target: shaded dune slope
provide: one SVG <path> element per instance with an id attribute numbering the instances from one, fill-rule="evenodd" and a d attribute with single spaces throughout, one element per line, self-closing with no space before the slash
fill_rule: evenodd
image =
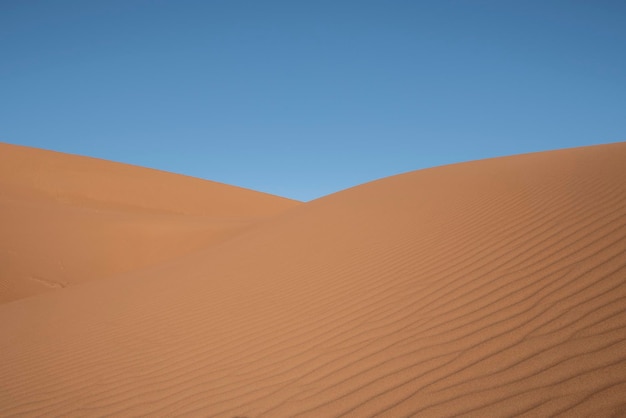
<path id="1" fill-rule="evenodd" d="M 174 174 L 90 158 L 0 143 L 0 303 L 140 268 L 167 260 L 223 240 L 266 218 L 277 214 L 297 204 L 290 200 L 253 191 Z"/>
<path id="2" fill-rule="evenodd" d="M 0 415 L 54 416 L 125 415 L 252 417 L 393 416 L 606 416 L 626 414 L 626 227 L 626 144 L 614 144 L 480 161 L 419 171 L 380 180 L 304 204 L 222 243 L 145 270 L 0 305 Z"/>

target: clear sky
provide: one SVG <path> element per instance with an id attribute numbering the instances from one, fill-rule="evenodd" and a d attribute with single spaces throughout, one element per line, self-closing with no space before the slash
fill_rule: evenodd
<path id="1" fill-rule="evenodd" d="M 626 1 L 620 0 L 489 0 L 354 0 L 265 1 L 253 0 L 75 0 L 1 0 L 0 5 L 0 141 L 96 157 L 172 171 L 303 200 L 308 200 L 374 179 L 431 166 L 511 154 L 626 140 Z"/>

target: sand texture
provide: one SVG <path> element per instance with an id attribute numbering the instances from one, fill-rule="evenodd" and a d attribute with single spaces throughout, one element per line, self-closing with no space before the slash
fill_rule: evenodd
<path id="1" fill-rule="evenodd" d="M 74 284 L 0 304 L 0 416 L 143 416 L 292 417 L 604 416 L 626 416 L 626 143 L 492 159 L 417 171 L 372 182 L 303 204 L 222 185 L 95 160 L 18 149 L 22 162 L 0 170 L 3 190 L 0 213 L 15 220 L 2 222 L 2 252 L 14 241 L 26 255 L 16 266 L 44 276 L 62 252 L 66 265 L 76 265 Z M 112 247 L 137 263 L 119 268 L 118 254 L 97 267 L 84 264 L 88 253 Z M 217 241 L 212 238 L 214 225 L 232 217 L 260 220 Z M 87 173 L 77 178 L 55 159 L 70 158 Z M 21 275 L 14 280 L 2 264 L 2 283 L 23 282 Z M 65 248 L 48 235 L 66 231 Z M 120 228 L 105 239 L 99 235 L 112 225 Z M 147 195 L 138 197 L 133 184 L 141 184 Z M 143 253 L 153 246 L 159 247 L 152 258 Z M 42 169 L 49 173 L 41 179 L 31 172 Z M 131 235 L 135 241 L 119 243 Z"/>
<path id="2" fill-rule="evenodd" d="M 154 170 L 89 158 L 0 143 L 0 303 L 156 264 L 224 240 L 299 203 L 290 200 L 253 191 Z"/>

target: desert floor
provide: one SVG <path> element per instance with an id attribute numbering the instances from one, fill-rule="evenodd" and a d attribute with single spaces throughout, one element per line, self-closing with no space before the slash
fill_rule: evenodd
<path id="1" fill-rule="evenodd" d="M 626 416 L 626 142 L 484 160 L 417 171 L 378 180 L 305 203 L 227 185 L 117 163 L 0 143 L 0 416 L 214 416 L 218 417 L 519 416 Z"/>

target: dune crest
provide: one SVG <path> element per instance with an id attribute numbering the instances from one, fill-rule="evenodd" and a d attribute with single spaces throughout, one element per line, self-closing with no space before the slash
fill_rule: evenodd
<path id="1" fill-rule="evenodd" d="M 222 184 L 164 172 L 91 158 L 0 143 L 0 266 L 0 303 L 130 271 L 165 261 L 224 240 L 264 220 L 297 205 L 295 201 Z"/>
<path id="2" fill-rule="evenodd" d="M 417 171 L 372 182 L 295 207 L 232 238 L 152 267 L 0 305 L 0 416 L 127 416 L 306 417 L 355 416 L 621 416 L 626 414 L 626 145 L 622 143 L 492 159 Z"/>

